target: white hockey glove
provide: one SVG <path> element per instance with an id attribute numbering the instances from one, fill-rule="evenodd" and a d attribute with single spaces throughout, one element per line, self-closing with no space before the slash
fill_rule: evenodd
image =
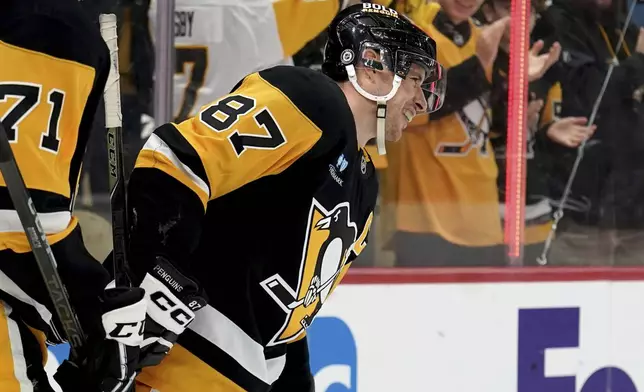
<path id="1" fill-rule="evenodd" d="M 194 319 L 194 312 L 206 305 L 207 301 L 206 296 L 195 281 L 182 274 L 165 258 L 158 256 L 155 264 L 151 271 L 146 274 L 140 286 L 146 292 L 145 296 L 148 302 L 147 307 L 147 317 L 144 332 L 144 339 L 141 345 L 140 367 L 153 366 L 159 364 L 168 353 L 179 336 Z"/>
<path id="2" fill-rule="evenodd" d="M 109 286 L 105 291 L 102 323 L 105 333 L 102 337 L 90 337 L 82 357 L 77 359 L 73 362 L 66 360 L 60 365 L 54 378 L 64 391 L 108 392 L 128 392 L 134 390 L 134 379 L 137 374 L 139 359 L 140 345 L 143 340 L 143 330 L 145 321 L 147 304 L 145 300 L 144 291 L 140 288 L 113 288 Z"/>

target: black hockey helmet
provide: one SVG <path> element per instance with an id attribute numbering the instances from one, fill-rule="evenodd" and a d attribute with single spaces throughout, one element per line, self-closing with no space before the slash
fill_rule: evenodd
<path id="1" fill-rule="evenodd" d="M 378 145 L 380 153 L 384 155 L 384 121 L 386 114 L 386 102 L 393 97 L 414 63 L 419 65 L 425 69 L 425 79 L 422 85 L 427 104 L 427 111 L 431 113 L 439 109 L 443 105 L 446 86 L 445 72 L 436 59 L 436 42 L 406 17 L 394 10 L 378 4 L 362 3 L 345 8 L 335 17 L 328 29 L 328 39 L 325 47 L 322 71 L 328 76 L 337 81 L 350 81 L 355 89 L 366 98 L 378 103 Z M 355 70 L 356 66 L 380 70 L 388 70 L 394 73 L 392 88 L 387 95 L 376 96 L 367 92 L 358 84 Z M 372 50 L 379 54 L 379 59 L 365 58 L 363 55 L 366 50 Z"/>

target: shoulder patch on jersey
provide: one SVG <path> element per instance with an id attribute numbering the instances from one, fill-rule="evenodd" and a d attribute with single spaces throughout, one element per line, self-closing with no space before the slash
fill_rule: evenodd
<path id="1" fill-rule="evenodd" d="M 260 77 L 283 93 L 298 107 L 300 111 L 322 131 L 322 137 L 318 142 L 315 150 L 324 152 L 332 150 L 341 140 L 348 144 L 354 144 L 357 150 L 357 142 L 355 124 L 352 113 L 343 92 L 335 82 L 320 72 L 303 67 L 285 66 L 277 66 L 259 72 Z"/>

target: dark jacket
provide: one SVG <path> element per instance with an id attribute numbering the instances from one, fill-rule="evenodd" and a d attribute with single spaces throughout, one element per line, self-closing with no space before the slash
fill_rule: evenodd
<path id="1" fill-rule="evenodd" d="M 578 223 L 588 225 L 598 225 L 605 228 L 644 228 L 644 107 L 640 91 L 644 86 L 644 55 L 634 52 L 639 30 L 631 25 L 627 31 L 624 44 L 618 53 L 619 66 L 615 67 L 600 106 L 595 123 L 598 129 L 588 144 L 572 188 L 571 200 L 589 206 L 583 211 L 567 211 L 565 215 Z M 564 92 L 561 116 L 590 116 L 608 70 L 623 22 L 609 12 L 594 15 L 588 8 L 573 0 L 554 0 L 552 6 L 546 11 L 533 32 L 534 38 L 544 38 L 547 45 L 557 40 L 563 47 L 562 58 L 557 67 Z M 555 199 L 561 196 L 576 156 L 576 150 L 558 157 L 552 183 Z M 602 33 L 601 24 L 606 36 Z"/>

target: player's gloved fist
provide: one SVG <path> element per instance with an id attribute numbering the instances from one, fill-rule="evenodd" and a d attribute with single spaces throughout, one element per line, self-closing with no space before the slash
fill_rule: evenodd
<path id="1" fill-rule="evenodd" d="M 113 288 L 109 286 L 105 291 L 103 307 L 102 324 L 105 332 L 104 336 L 90 337 L 81 358 L 76 359 L 72 362 L 67 360 L 59 367 L 54 377 L 64 391 L 111 392 L 125 392 L 134 390 L 134 379 L 137 373 L 139 360 L 140 345 L 143 340 L 143 333 L 147 306 L 144 290 L 140 288 Z"/>
<path id="2" fill-rule="evenodd" d="M 164 257 L 158 256 L 155 264 L 151 271 L 146 274 L 140 286 L 146 293 L 148 315 L 144 332 L 144 339 L 141 345 L 140 367 L 153 366 L 159 364 L 169 351 L 180 335 L 195 318 L 195 311 L 203 307 L 208 302 L 206 296 L 195 281 L 182 274 Z"/>

